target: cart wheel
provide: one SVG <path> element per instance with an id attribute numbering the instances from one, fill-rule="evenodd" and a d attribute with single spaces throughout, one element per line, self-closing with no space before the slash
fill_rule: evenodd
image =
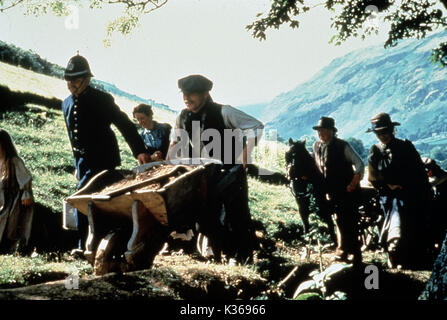
<path id="1" fill-rule="evenodd" d="M 108 234 L 101 240 L 97 249 L 94 264 L 94 270 L 96 275 L 102 275 L 111 272 L 122 272 L 126 271 L 126 262 L 122 256 L 126 249 L 126 240 L 123 234 L 115 231 Z"/>

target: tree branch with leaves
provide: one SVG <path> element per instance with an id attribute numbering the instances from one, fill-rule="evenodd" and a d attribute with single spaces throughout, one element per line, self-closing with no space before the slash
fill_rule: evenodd
<path id="1" fill-rule="evenodd" d="M 0 0 L 0 12 L 4 12 L 15 7 L 21 7 L 25 14 L 31 14 L 37 16 L 51 12 L 57 16 L 66 16 L 70 14 L 70 6 L 76 5 L 80 7 L 85 5 L 92 9 L 101 9 L 105 6 L 116 6 L 118 5 L 122 7 L 122 12 L 120 16 L 109 23 L 106 28 L 107 35 L 104 41 L 105 45 L 110 45 L 110 38 L 114 32 L 118 32 L 124 35 L 130 34 L 135 29 L 139 26 L 140 19 L 145 15 L 164 6 L 169 0 L 73 0 L 69 1 L 51 0 Z"/>
<path id="2" fill-rule="evenodd" d="M 374 8 L 388 30 L 388 38 L 383 46 L 388 47 L 395 46 L 400 40 L 408 38 L 424 38 L 429 32 L 447 28 L 447 21 L 445 16 L 447 9 L 447 0 L 272 0 L 268 12 L 259 13 L 253 22 L 245 27 L 251 32 L 253 37 L 262 40 L 267 40 L 266 32 L 270 29 L 278 29 L 282 25 L 287 25 L 292 28 L 300 28 L 300 17 L 319 7 L 323 7 L 332 14 L 331 19 L 331 26 L 336 32 L 330 42 L 338 45 L 352 37 L 360 37 L 364 39 L 378 30 L 369 24 L 373 12 L 367 8 Z M 49 12 L 59 15 L 69 15 L 69 5 L 80 5 L 87 4 L 92 9 L 120 5 L 123 9 L 121 16 L 110 22 L 107 28 L 107 42 L 115 31 L 125 35 L 130 33 L 139 26 L 140 20 L 143 16 L 163 7 L 170 0 L 73 0 L 69 1 L 53 0 L 0 0 L 0 12 L 4 12 L 18 6 L 24 8 L 26 14 L 38 15 Z M 438 45 L 438 47 L 433 49 L 432 60 L 439 63 L 443 66 L 447 65 L 447 41 Z"/>
<path id="3" fill-rule="evenodd" d="M 277 29 L 284 24 L 288 24 L 292 29 L 300 26 L 299 17 L 316 7 L 323 6 L 332 14 L 332 22 L 331 26 L 336 32 L 329 42 L 339 45 L 351 37 L 359 37 L 363 39 L 379 31 L 369 24 L 373 12 L 367 8 L 374 8 L 382 18 L 384 27 L 388 21 L 390 25 L 387 39 L 384 46 L 389 47 L 395 46 L 401 40 L 407 38 L 424 38 L 428 33 L 438 29 L 446 29 L 447 21 L 445 16 L 447 7 L 447 0 L 346 0 L 330 0 L 322 1 L 300 0 L 272 0 L 270 11 L 266 13 L 259 13 L 255 21 L 246 27 L 251 32 L 253 37 L 262 40 L 266 40 L 266 33 L 268 29 Z M 443 66 L 447 65 L 447 42 L 443 42 L 433 50 L 432 60 L 439 63 Z"/>

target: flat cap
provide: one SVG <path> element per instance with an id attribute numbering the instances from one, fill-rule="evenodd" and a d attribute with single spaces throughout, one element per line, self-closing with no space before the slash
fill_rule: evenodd
<path id="1" fill-rule="evenodd" d="M 209 91 L 211 90 L 213 86 L 213 82 L 205 77 L 201 75 L 189 75 L 189 76 L 182 78 L 178 80 L 178 86 L 181 91 L 185 93 L 200 93 L 204 92 Z"/>

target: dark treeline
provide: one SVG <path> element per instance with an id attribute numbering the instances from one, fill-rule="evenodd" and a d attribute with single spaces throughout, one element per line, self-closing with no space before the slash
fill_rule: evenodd
<path id="1" fill-rule="evenodd" d="M 24 50 L 11 44 L 0 41 L 0 61 L 13 65 L 21 67 L 39 73 L 63 79 L 63 67 L 47 61 L 31 50 Z"/>
<path id="2" fill-rule="evenodd" d="M 25 50 L 12 44 L 0 41 L 0 61 L 6 63 L 49 76 L 63 79 L 64 67 L 58 65 L 50 62 L 31 50 Z M 167 110 L 171 110 L 169 106 L 154 102 L 156 101 L 141 98 L 133 94 L 130 94 L 121 90 L 114 85 L 97 79 L 92 79 L 91 85 L 100 90 L 128 98 L 128 99 L 143 103 L 149 104 L 155 107 Z"/>

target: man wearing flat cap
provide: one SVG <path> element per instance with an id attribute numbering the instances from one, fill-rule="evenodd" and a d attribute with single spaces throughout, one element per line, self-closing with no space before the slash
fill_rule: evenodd
<path id="1" fill-rule="evenodd" d="M 62 103 L 62 108 L 69 138 L 74 156 L 75 176 L 78 181 L 77 189 L 81 189 L 96 174 L 106 169 L 113 169 L 121 164 L 118 142 L 111 127 L 112 123 L 117 127 L 125 139 L 140 164 L 150 162 L 150 155 L 146 153 L 146 148 L 135 126 L 126 114 L 119 109 L 111 95 L 90 86 L 90 81 L 92 74 L 87 60 L 78 54 L 70 59 L 64 74 L 68 89 L 71 93 Z M 82 214 L 77 214 L 77 222 L 79 237 L 79 243 L 78 252 L 81 252 L 84 245 L 87 232 L 87 217 Z"/>
<path id="2" fill-rule="evenodd" d="M 426 172 L 420 156 L 412 143 L 408 140 L 402 140 L 395 137 L 395 127 L 401 124 L 397 122 L 393 122 L 388 113 L 380 113 L 371 118 L 371 126 L 366 132 L 374 132 L 379 142 L 371 147 L 368 159 L 369 180 L 378 191 L 380 196 L 380 203 L 385 216 L 385 220 L 381 232 L 379 240 L 389 253 L 389 266 L 406 265 L 413 263 L 410 258 L 416 258 L 424 249 L 423 239 L 416 234 L 424 234 L 424 226 L 428 202 L 431 197 L 431 190 Z"/>
<path id="3" fill-rule="evenodd" d="M 358 236 L 358 215 L 355 207 L 359 191 L 359 184 L 364 172 L 364 165 L 360 157 L 350 145 L 346 141 L 339 139 L 336 135 L 337 130 L 334 119 L 329 117 L 321 117 L 318 124 L 312 128 L 318 131 L 319 141 L 316 141 L 313 146 L 313 152 L 317 166 L 323 176 L 324 182 L 324 186 L 336 213 L 336 221 L 338 232 L 338 241 L 336 255 L 336 259 L 343 261 L 348 261 L 349 255 L 353 254 L 353 262 L 357 265 L 361 263 L 362 258 Z"/>
<path id="4" fill-rule="evenodd" d="M 212 81 L 201 75 L 191 75 L 178 80 L 178 86 L 182 92 L 186 108 L 182 110 L 176 120 L 175 128 L 176 132 L 182 131 L 187 133 L 187 143 L 191 146 L 189 157 L 207 157 L 222 160 L 224 171 L 223 175 L 232 172 L 237 172 L 237 183 L 235 189 L 229 190 L 223 200 L 225 211 L 225 228 L 228 232 L 224 240 L 226 244 L 224 250 L 227 256 L 232 256 L 241 261 L 251 257 L 255 243 L 255 237 L 248 205 L 248 188 L 246 174 L 244 169 L 249 162 L 249 157 L 253 148 L 262 135 L 263 125 L 260 121 L 229 105 L 222 105 L 214 102 L 209 93 L 213 86 Z M 176 143 L 186 143 L 176 136 L 171 147 L 170 152 Z M 208 133 L 218 134 L 210 143 Z M 229 136 L 227 132 L 235 132 L 234 137 Z M 200 138 L 198 142 L 194 136 L 198 134 Z"/>

